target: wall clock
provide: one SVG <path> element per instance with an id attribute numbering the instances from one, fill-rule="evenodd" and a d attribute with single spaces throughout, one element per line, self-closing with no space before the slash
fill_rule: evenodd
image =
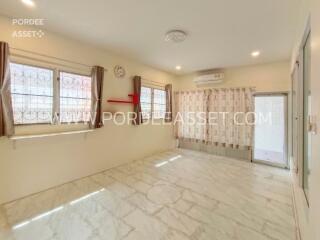
<path id="1" fill-rule="evenodd" d="M 125 77 L 126 73 L 124 67 L 120 66 L 121 65 L 117 65 L 114 67 L 114 71 L 115 77 L 120 78 L 121 78 Z"/>

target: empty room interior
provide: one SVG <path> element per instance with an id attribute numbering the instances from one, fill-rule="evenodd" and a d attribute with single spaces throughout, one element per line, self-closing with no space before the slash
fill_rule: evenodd
<path id="1" fill-rule="evenodd" d="M 320 240 L 320 0 L 315 0 L 161 0 L 97 0 L 93 1 L 77 0 L 0 0 L 0 240 Z"/>

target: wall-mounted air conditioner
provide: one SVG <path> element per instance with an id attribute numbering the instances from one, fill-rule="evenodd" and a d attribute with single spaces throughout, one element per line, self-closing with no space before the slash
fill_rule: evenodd
<path id="1" fill-rule="evenodd" d="M 195 77 L 193 81 L 198 85 L 203 84 L 214 84 L 223 82 L 224 78 L 224 73 L 209 73 L 211 74 L 206 74 L 200 75 Z"/>

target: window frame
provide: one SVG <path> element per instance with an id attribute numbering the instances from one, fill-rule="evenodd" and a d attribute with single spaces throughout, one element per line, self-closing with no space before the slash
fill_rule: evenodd
<path id="1" fill-rule="evenodd" d="M 149 116 L 148 118 L 143 118 L 143 112 L 141 107 L 141 114 L 142 120 L 148 120 L 152 119 L 153 101 L 153 88 L 148 86 L 143 85 L 142 87 L 141 85 L 141 91 L 143 87 L 144 88 L 149 88 L 151 93 L 150 97 L 151 99 L 150 105 L 151 105 Z M 141 92 L 140 94 L 140 106 L 141 104 L 141 103 L 145 103 L 147 102 L 141 102 Z"/>
<path id="2" fill-rule="evenodd" d="M 164 117 L 156 118 L 154 116 L 154 95 L 155 97 L 154 92 L 154 90 L 157 90 L 164 91 L 165 93 L 166 94 L 165 90 L 166 89 L 163 89 L 159 87 L 154 87 L 146 85 L 142 85 L 141 88 L 143 87 L 146 88 L 150 88 L 151 90 L 151 108 L 150 117 L 148 118 L 143 118 L 143 120 L 164 120 L 166 118 L 165 113 Z M 166 95 L 165 96 L 165 104 L 157 104 L 160 105 L 165 105 L 166 107 Z M 140 97 L 141 99 L 141 94 Z M 141 105 L 141 102 L 140 103 Z"/>
<path id="3" fill-rule="evenodd" d="M 51 67 L 40 65 L 16 61 L 10 61 L 9 65 L 10 64 L 15 64 L 27 66 L 29 67 L 40 68 L 52 71 L 52 87 L 53 91 L 52 100 L 52 116 L 54 116 L 55 95 L 55 87 L 56 71 L 57 69 Z M 51 125 L 51 124 L 50 120 L 49 122 L 43 122 L 35 123 L 37 122 L 31 123 L 15 123 L 14 121 L 14 126 L 25 126 L 44 125 Z M 10 83 L 10 91 L 11 89 L 12 83 Z M 11 67 L 10 69 L 10 75 L 11 73 Z M 11 95 L 13 94 L 11 91 Z M 12 100 L 12 97 L 11 98 Z"/>
<path id="4" fill-rule="evenodd" d="M 154 95 L 154 90 L 159 90 L 164 92 L 164 101 L 165 103 L 163 104 L 155 103 L 158 105 L 164 105 L 166 109 L 166 92 L 165 89 L 157 88 L 152 88 L 152 115 L 152 119 L 158 120 L 162 120 L 166 118 L 166 110 L 165 108 L 165 113 L 163 117 L 159 117 L 155 118 L 153 115 L 154 115 L 154 106 L 155 104 L 154 99 L 155 93 Z"/>
<path id="5" fill-rule="evenodd" d="M 62 122 L 60 118 L 60 109 L 61 105 L 60 103 L 61 97 L 60 92 L 61 94 L 60 81 L 61 83 L 60 74 L 63 73 L 64 73 L 76 75 L 87 77 L 89 77 L 91 80 L 91 90 L 92 88 L 92 77 L 89 73 L 88 75 L 71 71 L 61 69 L 57 69 L 57 100 L 56 102 L 57 106 L 57 110 L 56 114 L 58 115 L 59 119 L 59 124 L 69 124 L 69 122 Z M 75 123 L 85 123 L 85 121 L 78 121 Z M 92 95 L 91 97 L 91 103 L 92 101 Z M 72 124 L 72 121 L 71 122 Z"/>
<path id="6" fill-rule="evenodd" d="M 31 123 L 15 123 L 14 121 L 14 126 L 26 126 L 47 125 L 69 125 L 73 123 L 72 120 L 69 124 L 69 122 L 61 122 L 60 119 L 60 72 L 67 73 L 82 76 L 88 77 L 92 80 L 92 76 L 89 73 L 87 74 L 74 71 L 67 70 L 66 68 L 60 68 L 46 65 L 41 62 L 38 63 L 40 64 L 29 63 L 25 61 L 20 61 L 12 60 L 14 61 L 10 61 L 10 63 L 28 66 L 31 67 L 40 68 L 52 71 L 53 72 L 52 79 L 53 96 L 52 97 L 53 101 L 52 106 L 52 121 L 47 122 L 35 123 L 37 122 Z M 75 123 L 81 123 L 85 123 L 85 121 L 80 121 Z M 57 119 L 56 120 L 56 116 L 58 116 L 58 123 L 56 123 Z M 91 88 L 92 86 L 92 82 L 91 80 Z M 10 87 L 11 89 L 11 85 L 10 83 Z M 91 95 L 91 99 L 92 101 L 92 97 Z"/>

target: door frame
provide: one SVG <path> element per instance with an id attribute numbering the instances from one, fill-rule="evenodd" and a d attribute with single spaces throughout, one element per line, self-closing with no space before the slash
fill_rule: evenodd
<path id="1" fill-rule="evenodd" d="M 254 124 L 253 139 L 252 158 L 252 162 L 257 163 L 263 164 L 276 167 L 282 168 L 289 169 L 289 160 L 288 155 L 289 157 L 288 150 L 288 92 L 286 91 L 278 91 L 276 92 L 258 92 L 253 94 L 253 97 L 274 96 L 280 96 L 284 97 L 284 124 L 284 128 L 285 132 L 284 137 L 284 148 L 283 150 L 286 163 L 283 165 L 284 164 L 272 163 L 267 161 L 256 159 L 254 158 L 255 154 L 254 155 L 255 147 L 255 126 Z"/>
<path id="2" fill-rule="evenodd" d="M 301 67 L 301 81 L 302 85 L 301 89 L 299 89 L 301 96 L 301 100 L 302 104 L 301 113 L 302 133 L 301 135 L 302 143 L 300 147 L 301 152 L 302 156 L 301 167 L 302 173 L 301 180 L 301 184 L 305 197 L 308 207 L 309 205 L 310 196 L 307 192 L 305 188 L 305 162 L 310 160 L 309 159 L 307 155 L 306 157 L 306 151 L 308 151 L 307 147 L 311 146 L 311 141 L 306 142 L 305 139 L 305 134 L 310 134 L 311 136 L 311 132 L 310 130 L 306 130 L 305 127 L 306 123 L 308 123 L 308 118 L 311 116 L 309 112 L 306 118 L 305 113 L 306 108 L 305 104 L 306 98 L 305 90 L 308 85 L 307 84 L 305 76 L 305 46 L 306 48 L 308 42 L 311 38 L 311 30 L 307 27 L 303 40 L 300 51 Z M 309 86 L 309 90 L 312 91 L 311 86 Z M 309 157 L 312 159 L 312 156 Z M 311 84 L 311 82 L 308 83 Z"/>

